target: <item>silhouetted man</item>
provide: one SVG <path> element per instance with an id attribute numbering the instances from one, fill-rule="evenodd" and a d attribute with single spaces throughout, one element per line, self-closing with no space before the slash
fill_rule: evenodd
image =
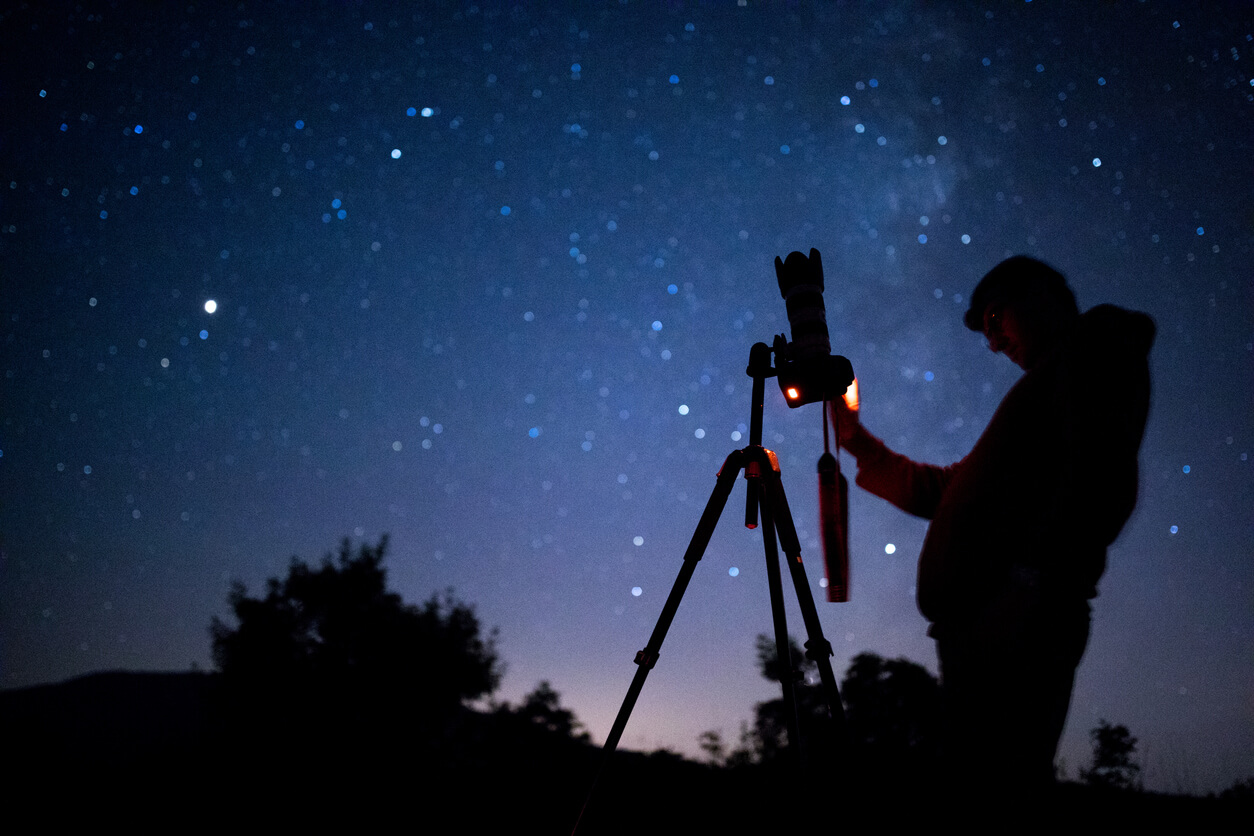
<path id="1" fill-rule="evenodd" d="M 977 285 L 964 321 L 968 328 L 984 334 L 992 351 L 1005 354 L 1026 372 L 1005 397 L 970 454 L 948 467 L 916 463 L 890 450 L 857 422 L 857 415 L 838 402 L 834 406 L 844 447 L 857 458 L 857 484 L 912 514 L 931 520 L 918 563 L 917 601 L 937 645 L 945 704 L 945 776 L 959 793 L 965 783 L 976 796 L 1032 793 L 1052 785 L 1054 758 L 1067 713 L 1075 672 L 1089 636 L 1090 600 L 1105 566 L 1106 552 L 1134 508 L 1137 489 L 1137 457 L 1149 405 L 1148 355 L 1155 329 L 1148 316 L 1103 304 L 1081 315 L 1063 276 L 1040 261 L 1019 255 L 996 266 Z"/>

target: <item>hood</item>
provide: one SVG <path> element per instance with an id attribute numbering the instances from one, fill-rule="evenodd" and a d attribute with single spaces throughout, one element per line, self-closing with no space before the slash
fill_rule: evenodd
<path id="1" fill-rule="evenodd" d="M 1089 348 L 1121 355 L 1131 358 L 1143 358 L 1147 356 L 1152 346 L 1156 332 L 1154 321 L 1146 314 L 1121 308 L 1113 305 L 1103 304 L 1086 311 L 1080 318 L 1079 330 L 1081 341 Z"/>

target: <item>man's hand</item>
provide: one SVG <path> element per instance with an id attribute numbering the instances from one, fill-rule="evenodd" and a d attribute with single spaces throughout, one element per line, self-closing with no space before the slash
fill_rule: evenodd
<path id="1" fill-rule="evenodd" d="M 860 406 L 858 383 L 855 377 L 843 397 L 829 401 L 830 418 L 836 430 L 838 442 L 841 446 L 845 446 L 853 438 L 859 427 L 859 419 L 858 414 Z"/>

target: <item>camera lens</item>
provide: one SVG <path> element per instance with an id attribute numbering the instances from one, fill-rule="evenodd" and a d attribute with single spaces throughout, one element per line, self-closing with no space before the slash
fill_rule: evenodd
<path id="1" fill-rule="evenodd" d="M 800 252 L 791 252 L 785 261 L 776 258 L 775 264 L 780 292 L 785 302 L 792 333 L 791 360 L 800 361 L 829 355 L 831 351 L 823 296 L 824 284 L 821 258 L 818 249 L 811 249 L 808 258 Z"/>

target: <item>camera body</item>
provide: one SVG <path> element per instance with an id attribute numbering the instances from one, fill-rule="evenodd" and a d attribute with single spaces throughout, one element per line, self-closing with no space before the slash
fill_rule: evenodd
<path id="1" fill-rule="evenodd" d="M 775 265 L 780 292 L 785 301 L 793 339 L 790 344 L 782 334 L 775 337 L 773 348 L 776 359 L 776 372 L 781 391 L 790 407 L 834 399 L 843 395 L 854 378 L 853 366 L 844 356 L 831 354 L 830 341 L 823 298 L 824 279 L 820 252 L 812 248 L 808 256 L 796 251 L 789 254 L 785 261 L 776 256 Z"/>

